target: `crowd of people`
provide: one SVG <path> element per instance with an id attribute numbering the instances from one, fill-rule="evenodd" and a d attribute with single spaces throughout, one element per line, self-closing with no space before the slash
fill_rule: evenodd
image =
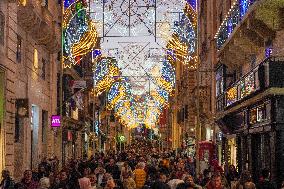
<path id="1" fill-rule="evenodd" d="M 226 175 L 221 168 L 215 169 L 204 169 L 203 174 L 195 175 L 195 164 L 192 158 L 174 151 L 157 152 L 152 146 L 150 142 L 140 141 L 128 146 L 122 151 L 118 153 L 113 152 L 103 153 L 97 153 L 88 159 L 87 158 L 74 160 L 70 160 L 66 166 L 59 171 L 55 165 L 49 162 L 45 157 L 39 165 L 37 173 L 31 170 L 24 171 L 23 176 L 20 182 L 16 182 L 10 177 L 10 173 L 6 170 L 2 171 L 2 180 L 0 184 L 0 189 L 203 189 L 227 189 L 231 188 L 238 189 L 276 189 L 275 184 L 269 180 L 269 170 L 263 170 L 261 180 L 257 185 L 253 183 L 249 171 L 244 171 L 240 176 L 232 165 Z"/>

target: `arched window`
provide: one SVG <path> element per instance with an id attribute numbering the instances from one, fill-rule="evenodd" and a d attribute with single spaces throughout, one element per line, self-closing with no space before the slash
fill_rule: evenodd
<path id="1" fill-rule="evenodd" d="M 4 16 L 3 12 L 0 11 L 0 44 L 4 45 L 4 34 L 5 20 L 5 14 Z"/>

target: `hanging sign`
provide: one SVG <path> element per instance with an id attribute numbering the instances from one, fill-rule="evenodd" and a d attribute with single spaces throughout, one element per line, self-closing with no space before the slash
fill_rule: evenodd
<path id="1" fill-rule="evenodd" d="M 51 127 L 60 127 L 61 125 L 61 117 L 58 115 L 52 115 L 51 118 Z"/>
<path id="2" fill-rule="evenodd" d="M 70 82 L 72 83 L 71 84 L 72 88 L 79 89 L 87 88 L 86 87 L 86 81 L 84 80 L 74 80 Z"/>

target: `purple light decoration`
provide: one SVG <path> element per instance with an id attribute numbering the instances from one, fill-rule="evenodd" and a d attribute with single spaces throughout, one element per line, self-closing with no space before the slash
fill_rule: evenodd
<path id="1" fill-rule="evenodd" d="M 248 0 L 239 0 L 240 10 L 240 14 L 242 19 L 247 12 L 250 5 L 250 1 Z"/>
<path id="2" fill-rule="evenodd" d="M 273 51 L 272 47 L 267 47 L 265 50 L 265 57 L 268 58 L 272 55 L 272 51 Z"/>
<path id="3" fill-rule="evenodd" d="M 67 8 L 73 3 L 76 1 L 74 0 L 65 0 L 64 3 L 64 7 Z"/>
<path id="4" fill-rule="evenodd" d="M 187 0 L 188 3 L 192 6 L 194 10 L 197 10 L 197 0 Z"/>
<path id="5" fill-rule="evenodd" d="M 52 115 L 51 118 L 51 127 L 60 127 L 61 125 L 61 116 L 56 115 Z"/>
<path id="6" fill-rule="evenodd" d="M 102 52 L 98 49 L 96 49 L 92 51 L 92 55 L 93 59 L 94 59 L 102 55 Z"/>
<path id="7" fill-rule="evenodd" d="M 233 31 L 233 19 L 231 16 L 228 20 L 227 24 L 228 30 L 228 38 L 230 36 Z"/>

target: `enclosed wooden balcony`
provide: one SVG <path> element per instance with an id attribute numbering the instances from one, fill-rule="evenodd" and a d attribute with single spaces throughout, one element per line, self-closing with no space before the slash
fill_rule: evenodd
<path id="1" fill-rule="evenodd" d="M 284 95 L 284 72 L 283 74 L 284 66 L 284 58 L 272 57 L 268 58 L 245 75 L 231 85 L 227 87 L 225 91 L 217 97 L 217 101 L 216 103 L 217 107 L 217 111 L 221 114 L 226 114 L 247 106 L 270 95 Z"/>

